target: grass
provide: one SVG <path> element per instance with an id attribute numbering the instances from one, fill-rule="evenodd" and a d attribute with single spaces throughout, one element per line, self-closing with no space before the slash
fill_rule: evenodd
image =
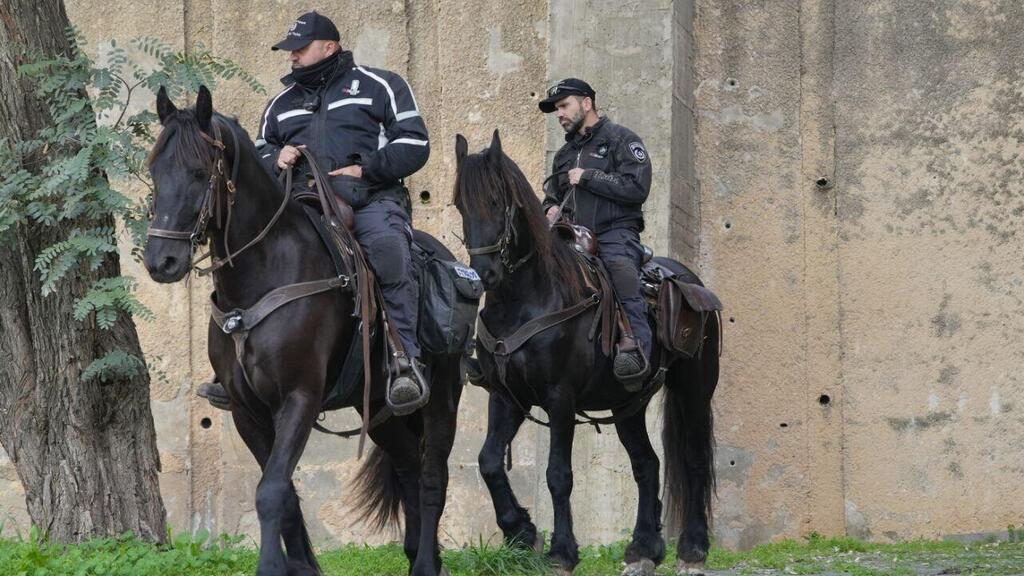
<path id="1" fill-rule="evenodd" d="M 713 547 L 706 567 L 727 574 L 847 574 L 851 576 L 934 574 L 1024 574 L 1024 545 L 1019 537 L 1008 542 L 965 545 L 953 542 L 917 541 L 894 544 L 871 544 L 847 538 L 826 538 L 813 535 L 801 542 L 791 540 L 758 546 L 742 553 Z M 169 544 L 159 547 L 147 544 L 130 535 L 66 546 L 49 543 L 36 532 L 0 540 L 0 576 L 128 576 L 156 574 L 163 576 L 221 576 L 254 574 L 258 553 L 243 544 L 243 537 L 203 534 L 175 536 Z M 544 558 L 527 551 L 510 549 L 482 540 L 462 548 L 443 552 L 443 561 L 453 576 L 546 575 L 551 572 Z M 405 576 L 408 567 L 400 545 L 373 547 L 352 544 L 318 554 L 324 573 L 331 576 Z M 581 562 L 574 574 L 580 576 L 619 575 L 626 543 L 581 548 Z M 674 560 L 671 553 L 657 573 L 670 575 Z"/>

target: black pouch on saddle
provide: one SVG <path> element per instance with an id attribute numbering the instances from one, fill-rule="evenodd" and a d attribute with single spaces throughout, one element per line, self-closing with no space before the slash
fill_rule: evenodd
<path id="1" fill-rule="evenodd" d="M 418 336 L 421 347 L 434 354 L 455 354 L 464 352 L 473 333 L 480 298 L 484 290 L 482 282 L 474 270 L 455 261 L 442 260 L 426 254 L 420 273 L 420 305 L 418 325 Z"/>
<path id="2" fill-rule="evenodd" d="M 663 279 L 658 290 L 657 309 L 657 337 L 662 346 L 673 353 L 686 358 L 699 357 L 703 348 L 705 324 L 709 314 L 717 314 L 722 308 L 721 301 L 709 290 L 701 286 L 684 282 L 680 278 L 671 277 Z"/>

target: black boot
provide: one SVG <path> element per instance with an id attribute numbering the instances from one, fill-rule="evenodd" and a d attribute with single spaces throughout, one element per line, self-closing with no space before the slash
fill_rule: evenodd
<path id="1" fill-rule="evenodd" d="M 462 356 L 462 368 L 469 383 L 485 389 L 488 389 L 479 361 L 475 358 L 467 355 Z"/>
<path id="2" fill-rule="evenodd" d="M 423 373 L 425 366 L 416 359 L 409 360 L 403 357 L 399 357 L 399 374 L 391 381 L 387 391 L 386 400 L 393 413 L 397 416 L 403 416 L 413 413 L 427 403 L 430 393 L 429 383 Z"/>
<path id="3" fill-rule="evenodd" d="M 231 407 L 231 402 L 230 398 L 222 384 L 214 378 L 210 382 L 206 382 L 200 385 L 196 392 L 197 396 L 204 398 L 215 408 L 222 410 L 230 411 Z"/>
<path id="4" fill-rule="evenodd" d="M 620 346 L 613 362 L 613 372 L 616 378 L 628 392 L 635 392 L 641 389 L 650 371 L 650 365 L 641 348 L 634 344 L 630 346 Z"/>

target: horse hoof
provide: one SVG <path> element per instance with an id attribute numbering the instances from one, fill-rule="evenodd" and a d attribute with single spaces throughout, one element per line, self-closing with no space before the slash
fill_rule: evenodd
<path id="1" fill-rule="evenodd" d="M 676 566 L 676 576 L 691 575 L 704 575 L 704 562 L 686 562 L 679 559 Z"/>
<path id="2" fill-rule="evenodd" d="M 635 562 L 626 565 L 621 574 L 621 576 L 655 576 L 656 564 L 651 560 L 645 558 Z"/>
<path id="3" fill-rule="evenodd" d="M 532 548 L 538 555 L 543 554 L 544 550 L 545 542 L 544 536 L 541 534 L 536 534 L 534 542 Z"/>

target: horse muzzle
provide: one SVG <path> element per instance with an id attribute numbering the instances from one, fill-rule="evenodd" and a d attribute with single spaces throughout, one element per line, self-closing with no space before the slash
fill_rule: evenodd
<path id="1" fill-rule="evenodd" d="M 171 283 L 179 281 L 187 275 L 191 267 L 191 243 L 154 237 L 150 237 L 147 243 L 143 258 L 144 264 L 151 278 L 155 281 L 161 283 Z"/>

